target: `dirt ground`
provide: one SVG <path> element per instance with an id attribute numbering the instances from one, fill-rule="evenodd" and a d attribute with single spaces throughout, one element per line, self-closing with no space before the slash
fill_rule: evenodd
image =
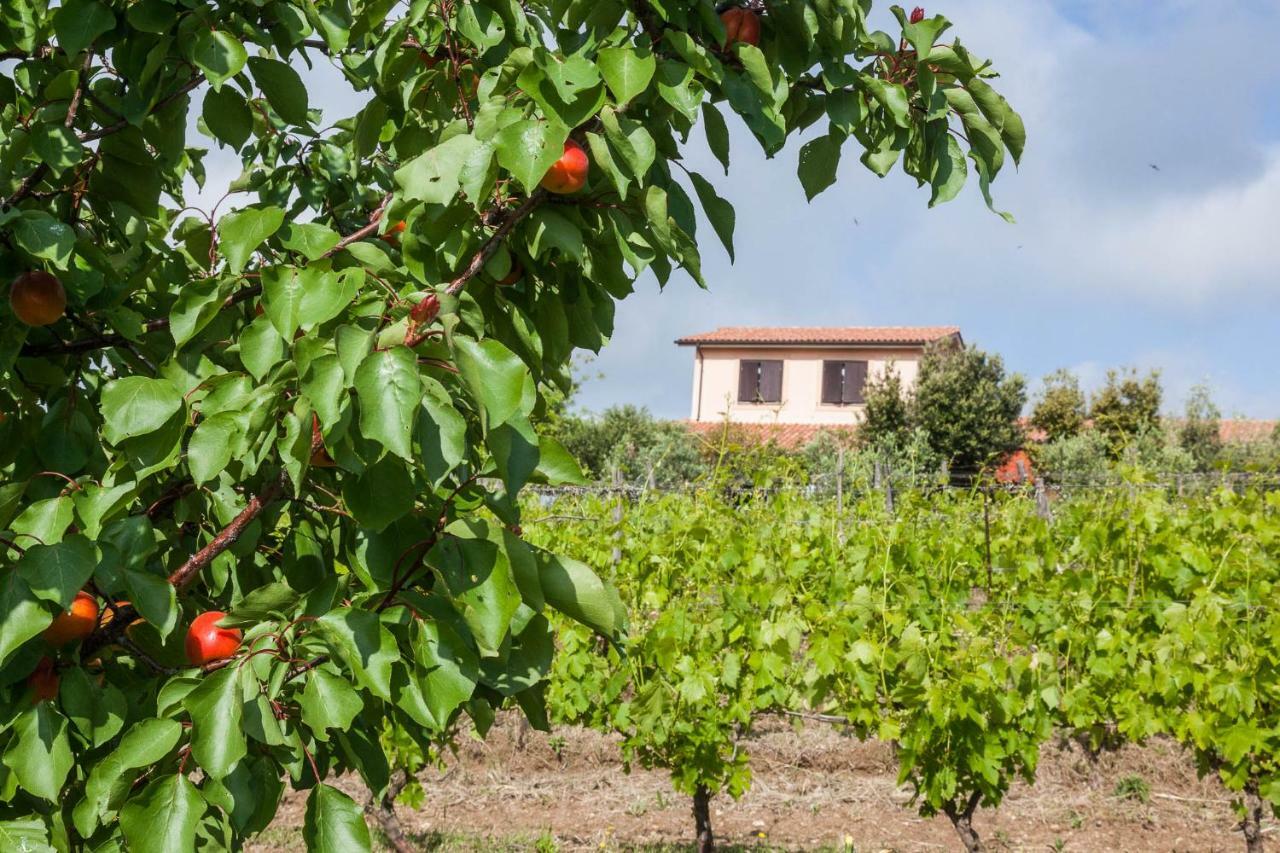
<path id="1" fill-rule="evenodd" d="M 691 845 L 693 833 L 689 799 L 674 792 L 664 772 L 623 771 L 612 739 L 580 729 L 561 729 L 551 735 L 523 729 L 513 717 L 501 720 L 485 741 L 466 739 L 445 768 L 420 774 L 428 798 L 422 809 L 397 808 L 406 833 L 423 848 L 466 851 L 658 849 Z M 1227 794 L 1214 778 L 1197 780 L 1191 758 L 1172 743 L 1160 741 L 1091 759 L 1076 747 L 1046 746 L 1035 786 L 1016 784 L 999 810 L 981 809 L 974 823 L 990 849 L 1000 851 L 1235 851 L 1245 847 Z M 896 765 L 887 745 L 845 737 L 830 725 L 810 723 L 797 733 L 786 721 L 770 720 L 749 743 L 755 782 L 737 803 L 723 796 L 712 801 L 713 825 L 721 844 L 758 849 L 868 851 L 962 850 L 946 818 L 921 819 L 907 803 L 910 795 L 896 786 Z M 262 852 L 299 849 L 304 797 L 290 793 L 275 824 L 249 849 Z M 1280 825 L 1271 820 L 1263 825 L 1267 847 L 1280 849 Z M 357 778 L 338 782 L 362 803 L 366 796 Z"/>

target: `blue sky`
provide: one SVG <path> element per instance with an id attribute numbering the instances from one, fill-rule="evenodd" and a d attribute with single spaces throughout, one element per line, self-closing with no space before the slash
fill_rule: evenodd
<path id="1" fill-rule="evenodd" d="M 584 372 L 590 376 L 577 402 L 585 410 L 632 402 L 669 417 L 687 417 L 692 354 L 672 339 L 719 325 L 960 324 L 967 340 L 999 354 L 1037 388 L 1042 375 L 1060 366 L 1073 369 L 1094 388 L 1112 365 L 1162 369 L 1167 410 L 1179 411 L 1190 385 L 1208 381 L 1226 415 L 1280 417 L 1280 54 L 1271 43 L 1280 22 L 1280 3 L 1164 1 L 1010 2 L 1006 0 L 955 0 L 934 8 L 956 22 L 953 32 L 976 53 L 993 59 L 1004 78 L 997 84 L 1027 120 L 1029 139 L 1022 169 L 1002 175 L 995 188 L 997 203 L 1019 219 L 1012 227 L 986 211 L 974 185 L 952 204 L 929 211 L 926 196 L 900 173 L 878 181 L 847 148 L 838 183 L 808 205 L 794 176 L 798 143 L 767 161 L 746 133 L 734 133 L 731 177 L 726 179 L 699 142 L 688 157 L 737 207 L 737 263 L 731 267 L 707 228 L 702 237 L 708 292 L 677 276 L 661 294 L 650 278 L 620 307 L 614 341 Z"/>
<path id="2" fill-rule="evenodd" d="M 927 10 L 948 15 L 969 50 L 993 59 L 1003 78 L 996 84 L 1026 119 L 1029 139 L 1021 170 L 1004 172 L 995 186 L 996 203 L 1019 219 L 1013 226 L 986 211 L 975 184 L 951 204 L 929 211 L 926 194 L 899 172 L 879 181 L 858 162 L 855 146 L 847 147 L 838 183 L 807 205 L 794 172 L 800 139 L 769 161 L 740 127 L 732 133 L 732 171 L 726 179 L 697 133 L 687 152 L 687 164 L 712 180 L 737 209 L 737 265 L 731 265 L 708 226 L 699 229 L 708 292 L 678 273 L 662 293 L 648 275 L 618 310 L 615 336 L 602 355 L 586 364 L 578 408 L 597 411 L 613 404 L 637 403 L 664 417 L 688 417 L 692 353 L 673 344 L 675 337 L 724 325 L 876 325 L 959 324 L 967 340 L 999 354 L 1036 389 L 1043 374 L 1066 366 L 1095 388 L 1109 367 L 1128 365 L 1164 372 L 1167 411 L 1180 411 L 1190 385 L 1207 381 L 1225 415 L 1280 417 L 1280 53 L 1272 45 L 1280 25 L 1280 3 L 1183 0 L 950 0 Z M 364 104 L 323 66 L 311 81 L 328 120 L 352 114 Z M 209 152 L 210 191 L 239 171 L 228 152 Z M 889 27 L 888 4 L 877 1 L 876 12 Z"/>

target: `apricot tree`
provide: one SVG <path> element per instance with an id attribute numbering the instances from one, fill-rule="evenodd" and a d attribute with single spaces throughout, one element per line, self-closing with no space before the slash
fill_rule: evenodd
<path id="1" fill-rule="evenodd" d="M 467 715 L 483 733 L 499 706 L 517 705 L 538 725 L 554 642 L 545 612 L 554 608 L 608 638 L 625 630 L 618 596 L 586 566 L 522 542 L 517 494 L 529 482 L 570 483 L 581 475 L 566 451 L 535 431 L 547 389 L 566 385 L 572 351 L 601 348 L 611 333 L 615 307 L 646 269 L 664 284 L 678 266 L 702 284 L 697 207 L 732 255 L 733 208 L 682 159 L 696 123 L 728 173 L 730 113 L 771 154 L 821 120 L 827 127 L 800 147 L 799 180 L 809 198 L 831 185 L 846 147 L 880 176 L 898 163 L 940 203 L 957 195 L 972 164 L 982 191 L 1024 144 L 1022 122 L 988 83 L 993 71 L 958 42 L 940 43 L 948 21 L 892 8 L 894 34 L 872 29 L 868 0 L 753 0 L 721 9 L 708 0 L 63 0 L 6 0 L 0 13 L 0 279 L 11 289 L 0 315 L 0 829 L 6 846 L 167 851 L 234 845 L 270 822 L 286 784 L 309 791 L 304 834 L 310 849 L 350 851 L 370 844 L 358 805 L 325 780 L 350 769 L 379 796 L 391 775 L 380 737 L 389 722 L 426 744 Z M 187 206 L 190 191 L 208 181 L 202 145 L 236 152 L 244 167 L 209 210 Z M 354 116 L 333 116 L 309 68 L 326 63 L 364 103 Z M 90 630 L 46 631 L 94 608 Z"/>

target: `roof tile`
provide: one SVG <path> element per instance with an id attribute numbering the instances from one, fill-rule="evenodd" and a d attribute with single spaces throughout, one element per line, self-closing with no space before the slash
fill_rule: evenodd
<path id="1" fill-rule="evenodd" d="M 721 327 L 713 331 L 678 338 L 676 343 L 680 345 L 724 344 L 820 344 L 824 345 L 923 344 L 959 334 L 959 326 L 868 326 L 864 327 Z"/>

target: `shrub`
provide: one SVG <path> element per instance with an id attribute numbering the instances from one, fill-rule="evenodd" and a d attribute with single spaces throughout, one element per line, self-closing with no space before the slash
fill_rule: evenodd
<path id="1" fill-rule="evenodd" d="M 1197 470 L 1209 470 L 1217 460 L 1222 450 L 1222 442 L 1220 432 L 1220 411 L 1213 402 L 1208 387 L 1202 384 L 1193 387 L 1186 403 L 1184 420 L 1178 431 L 1178 443 L 1192 458 Z"/>
<path id="2" fill-rule="evenodd" d="M 1158 371 L 1153 371 L 1140 380 L 1136 371 L 1131 368 L 1122 370 L 1109 370 L 1104 387 L 1095 394 L 1091 402 L 1090 413 L 1094 426 L 1104 437 L 1113 456 L 1118 456 L 1128 444 L 1142 433 L 1160 428 L 1159 412 L 1162 394 Z"/>
<path id="3" fill-rule="evenodd" d="M 909 409 L 911 424 L 924 432 L 933 451 L 954 468 L 964 470 L 980 468 L 1022 445 L 1023 436 L 1017 421 L 1026 399 L 1024 379 L 1016 374 L 1006 375 L 1001 357 L 970 347 L 957 347 L 947 341 L 928 346 L 921 362 L 915 390 Z"/>
<path id="4" fill-rule="evenodd" d="M 1045 432 L 1047 439 L 1052 440 L 1078 435 L 1084 426 L 1086 415 L 1086 401 L 1076 376 L 1065 369 L 1060 369 L 1044 377 L 1043 386 L 1037 398 L 1030 420 L 1032 425 Z"/>

